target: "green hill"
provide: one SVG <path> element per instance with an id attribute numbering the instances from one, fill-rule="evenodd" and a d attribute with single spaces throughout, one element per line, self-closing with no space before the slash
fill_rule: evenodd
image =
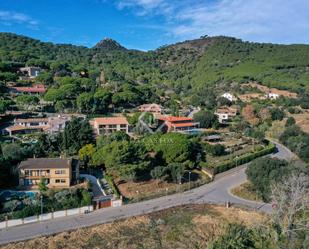
<path id="1" fill-rule="evenodd" d="M 221 83 L 244 82 L 255 80 L 269 86 L 300 91 L 303 87 L 309 91 L 309 45 L 280 45 L 244 42 L 238 39 L 227 37 L 206 37 L 162 47 L 156 50 L 147 52 L 126 49 L 116 42 L 110 39 L 105 39 L 92 48 L 88 48 L 80 46 L 48 43 L 26 37 L 8 33 L 0 33 L 0 61 L 17 65 L 36 65 L 47 69 L 51 69 L 64 67 L 71 72 L 86 68 L 91 74 L 96 75 L 103 70 L 107 81 L 117 81 L 122 83 L 143 84 L 150 84 L 168 89 L 173 88 L 176 92 L 186 95 L 194 93 L 205 87 L 217 85 Z"/>

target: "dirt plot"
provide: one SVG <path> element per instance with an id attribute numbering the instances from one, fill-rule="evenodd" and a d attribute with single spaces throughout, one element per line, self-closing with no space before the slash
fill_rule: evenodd
<path id="1" fill-rule="evenodd" d="M 297 125 L 301 128 L 304 132 L 309 133 L 309 113 L 306 113 L 302 114 L 295 114 L 291 116 L 294 117 L 295 120 Z"/>
<path id="2" fill-rule="evenodd" d="M 182 184 L 176 184 L 176 183 L 157 180 L 152 179 L 147 181 L 140 182 L 126 181 L 116 185 L 123 196 L 129 199 L 133 199 L 138 200 L 143 199 L 147 197 L 158 195 L 163 195 L 168 194 L 172 192 L 179 191 L 184 188 L 189 186 L 188 171 L 182 179 Z M 195 182 L 200 181 L 209 181 L 208 177 L 202 172 L 197 170 L 193 170 L 190 176 L 190 184 L 192 188 L 194 186 Z"/>
<path id="3" fill-rule="evenodd" d="M 206 248 L 210 241 L 214 240 L 224 232 L 228 223 L 242 223 L 249 227 L 255 226 L 257 224 L 268 224 L 267 217 L 260 213 L 234 208 L 226 208 L 221 206 L 207 205 L 188 205 L 157 212 L 147 215 L 131 218 L 111 223 L 88 228 L 81 229 L 69 232 L 65 232 L 52 236 L 38 238 L 24 242 L 15 243 L 0 247 L 3 249 L 47 249 L 59 249 L 66 248 L 78 249 L 83 248 L 130 249 L 145 248 L 149 249 L 156 248 L 177 248 L 181 249 Z"/>

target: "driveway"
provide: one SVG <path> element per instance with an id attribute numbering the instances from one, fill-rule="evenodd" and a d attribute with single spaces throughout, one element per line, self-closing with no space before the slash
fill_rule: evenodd
<path id="1" fill-rule="evenodd" d="M 271 204 L 260 203 L 246 200 L 230 195 L 230 189 L 246 181 L 246 176 L 245 172 L 246 164 L 227 172 L 217 175 L 214 181 L 210 183 L 183 193 L 175 194 L 137 203 L 125 205 L 121 207 L 100 209 L 89 214 L 64 217 L 65 218 L 51 220 L 43 222 L 13 227 L 0 231 L 0 244 L 30 239 L 35 237 L 49 235 L 66 231 L 100 224 L 110 222 L 121 219 L 153 212 L 185 204 L 198 204 L 202 203 L 219 204 L 224 204 L 228 201 L 233 204 L 247 206 L 270 214 L 272 210 Z M 290 160 L 294 155 L 283 146 L 277 143 L 277 152 L 273 156 L 278 158 Z"/>
<path id="2" fill-rule="evenodd" d="M 80 174 L 80 177 L 84 177 L 85 178 L 90 182 L 91 182 L 92 186 L 92 189 L 94 197 L 99 197 L 104 196 L 106 195 L 98 179 L 92 175 L 86 174 Z"/>

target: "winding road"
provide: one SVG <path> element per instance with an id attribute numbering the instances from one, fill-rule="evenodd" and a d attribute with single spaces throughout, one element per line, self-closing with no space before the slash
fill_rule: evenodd
<path id="1" fill-rule="evenodd" d="M 271 214 L 272 209 L 271 205 L 242 199 L 230 194 L 230 189 L 246 181 L 246 177 L 245 170 L 247 165 L 243 165 L 228 171 L 217 175 L 214 181 L 210 183 L 186 192 L 175 194 L 137 203 L 125 205 L 126 206 L 101 209 L 88 214 L 72 216 L 36 223 L 8 228 L 0 231 L 0 244 L 2 244 L 30 239 L 36 237 L 50 235 L 62 232 L 100 224 L 110 222 L 121 219 L 153 212 L 185 204 L 199 204 L 203 203 L 218 204 L 224 204 L 229 201 L 231 203 L 236 205 L 245 206 Z M 282 159 L 291 160 L 294 158 L 294 154 L 282 145 L 275 142 L 278 150 L 271 156 Z"/>

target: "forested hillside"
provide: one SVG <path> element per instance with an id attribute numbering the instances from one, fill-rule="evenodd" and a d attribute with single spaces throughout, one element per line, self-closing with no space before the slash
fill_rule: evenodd
<path id="1" fill-rule="evenodd" d="M 46 43 L 26 37 L 8 33 L 0 33 L 0 61 L 10 63 L 16 66 L 25 65 L 34 65 L 56 72 L 56 76 L 65 76 L 73 72 L 78 72 L 86 69 L 91 77 L 96 78 L 104 71 L 104 81 L 110 82 L 127 83 L 135 85 L 148 84 L 164 90 L 173 89 L 177 93 L 187 96 L 196 93 L 202 94 L 204 89 L 220 83 L 228 83 L 234 81 L 239 83 L 254 80 L 266 85 L 274 87 L 291 89 L 300 91 L 302 87 L 309 90 L 309 45 L 284 45 L 264 44 L 244 42 L 238 39 L 226 37 L 206 37 L 162 47 L 156 50 L 147 52 L 126 49 L 116 42 L 110 39 L 105 39 L 92 48 L 70 45 Z"/>

